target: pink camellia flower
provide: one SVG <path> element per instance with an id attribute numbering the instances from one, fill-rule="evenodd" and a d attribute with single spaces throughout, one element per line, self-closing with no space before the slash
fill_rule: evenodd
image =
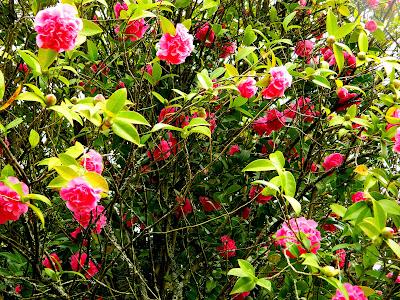
<path id="1" fill-rule="evenodd" d="M 307 4 L 307 0 L 299 0 L 298 2 L 300 6 L 301 6 L 305 7 Z"/>
<path id="2" fill-rule="evenodd" d="M 117 90 L 123 88 L 125 88 L 125 83 L 123 81 L 119 81 L 117 84 L 115 89 Z"/>
<path id="3" fill-rule="evenodd" d="M 354 193 L 351 198 L 352 202 L 355 203 L 362 201 L 364 201 L 368 199 L 365 196 L 364 192 L 359 191 L 359 192 Z"/>
<path id="4" fill-rule="evenodd" d="M 286 254 L 290 257 L 294 258 L 295 256 L 287 249 L 293 244 L 297 245 L 300 254 L 308 253 L 306 252 L 316 253 L 320 247 L 321 236 L 320 232 L 316 229 L 318 225 L 314 220 L 309 220 L 301 217 L 299 218 L 293 218 L 289 220 L 289 223 L 285 222 L 283 223 L 282 228 L 277 231 L 276 236 L 276 243 L 281 246 L 286 250 Z M 306 249 L 302 246 L 305 244 L 301 239 L 307 238 L 309 242 L 309 249 Z"/>
<path id="5" fill-rule="evenodd" d="M 219 210 L 222 208 L 221 204 L 217 202 L 212 200 L 208 197 L 204 196 L 200 196 L 199 199 L 199 201 L 203 207 L 203 210 L 206 212 L 210 212 L 214 211 Z"/>
<path id="6" fill-rule="evenodd" d="M 256 133 L 261 136 L 265 135 L 263 134 L 270 135 L 273 131 L 277 131 L 279 130 L 283 127 L 285 126 L 285 117 L 282 113 L 275 109 L 272 109 L 266 112 L 265 117 L 262 117 L 258 119 L 253 122 L 253 128 Z"/>
<path id="7" fill-rule="evenodd" d="M 344 163 L 345 157 L 345 156 L 339 153 L 333 153 L 325 157 L 323 164 L 322 162 L 322 167 L 324 168 L 326 172 L 331 170 L 340 166 Z"/>
<path id="8" fill-rule="evenodd" d="M 368 0 L 368 6 L 373 9 L 375 9 L 379 6 L 379 2 L 381 1 L 377 0 Z"/>
<path id="9" fill-rule="evenodd" d="M 58 256 L 57 253 L 54 252 L 49 255 L 50 259 L 46 256 L 44 258 L 42 262 L 42 265 L 46 268 L 52 269 L 58 271 L 59 271 L 60 267 L 59 266 L 62 262 Z"/>
<path id="10" fill-rule="evenodd" d="M 103 164 L 102 157 L 99 153 L 92 149 L 90 150 L 89 150 L 87 154 L 84 155 L 80 162 L 80 165 L 84 167 L 87 171 L 91 172 L 95 172 L 99 174 L 101 174 L 103 170 Z"/>
<path id="11" fill-rule="evenodd" d="M 72 233 L 71 231 L 70 235 L 73 240 L 76 240 L 81 233 L 81 228 L 80 227 L 76 228 Z"/>
<path id="12" fill-rule="evenodd" d="M 395 143 L 393 149 L 393 151 L 399 154 L 400 154 L 400 126 L 398 129 L 397 127 L 396 133 L 394 139 L 395 139 Z"/>
<path id="13" fill-rule="evenodd" d="M 22 287 L 19 283 L 17 286 L 16 284 L 15 291 L 16 294 L 21 294 L 22 290 Z"/>
<path id="14" fill-rule="evenodd" d="M 335 254 L 336 254 L 337 258 L 337 261 L 339 268 L 343 269 L 345 265 L 346 261 L 346 251 L 343 249 L 338 249 Z M 350 262 L 347 262 L 347 266 L 351 265 L 350 264 Z"/>
<path id="15" fill-rule="evenodd" d="M 176 200 L 178 203 L 178 205 L 175 212 L 176 213 L 176 217 L 179 219 L 183 216 L 185 216 L 193 212 L 192 204 L 188 198 L 178 197 L 177 195 Z"/>
<path id="16" fill-rule="evenodd" d="M 29 69 L 27 65 L 24 63 L 20 63 L 18 66 L 18 70 L 21 72 L 25 73 L 25 74 L 29 73 Z"/>
<path id="17" fill-rule="evenodd" d="M 241 213 L 241 217 L 246 220 L 249 218 L 251 212 L 251 208 L 249 207 L 244 207 Z"/>
<path id="18" fill-rule="evenodd" d="M 66 201 L 66 205 L 73 213 L 79 213 L 88 212 L 96 208 L 97 204 L 101 197 L 101 190 L 93 188 L 86 180 L 81 177 L 79 177 L 69 181 L 68 185 L 60 190 L 60 195 L 62 199 Z"/>
<path id="19" fill-rule="evenodd" d="M 245 98 L 250 98 L 254 96 L 256 94 L 257 90 L 256 81 L 251 77 L 247 77 L 247 78 L 239 82 L 238 86 L 237 87 L 239 91 L 241 96 Z"/>
<path id="20" fill-rule="evenodd" d="M 117 2 L 114 6 L 114 10 L 116 18 L 118 19 L 120 16 L 121 11 L 124 10 L 128 10 L 128 6 L 125 2 L 119 3 L 121 2 Z"/>
<path id="21" fill-rule="evenodd" d="M 400 119 L 400 109 L 396 108 L 398 109 L 395 109 L 391 115 L 391 117 L 395 118 Z M 385 128 L 387 132 L 391 127 L 398 126 L 400 125 L 400 120 L 397 120 L 399 121 L 395 124 L 390 124 L 392 123 L 387 124 L 386 128 Z M 391 140 L 395 141 L 395 138 L 394 138 Z"/>
<path id="22" fill-rule="evenodd" d="M 256 185 L 252 185 L 249 192 L 249 198 L 251 199 L 255 199 L 257 203 L 262 204 L 264 204 L 270 201 L 273 197 L 271 196 L 265 196 L 261 193 L 263 189 L 263 187 Z"/>
<path id="23" fill-rule="evenodd" d="M 314 44 L 315 43 L 309 40 L 304 40 L 302 41 L 297 42 L 295 49 L 295 55 L 296 53 L 299 57 L 303 57 L 305 58 L 310 57 L 313 51 Z"/>
<path id="24" fill-rule="evenodd" d="M 391 272 L 390 272 L 385 276 L 390 279 L 394 277 L 392 276 L 395 275 Z M 398 276 L 397 277 L 395 281 L 395 283 L 400 283 L 400 275 Z"/>
<path id="25" fill-rule="evenodd" d="M 83 211 L 82 212 L 78 211 L 79 212 L 74 213 L 74 217 L 77 222 L 84 228 L 88 228 L 89 224 L 93 224 L 95 221 L 95 227 L 92 231 L 100 235 L 102 228 L 106 225 L 107 219 L 105 213 L 105 208 L 101 205 L 97 205 L 96 208 L 89 212 Z"/>
<path id="26" fill-rule="evenodd" d="M 61 52 L 71 50 L 74 48 L 79 31 L 84 27 L 81 19 L 77 17 L 77 11 L 75 7 L 68 4 L 59 3 L 56 6 L 47 8 L 38 12 L 35 18 L 34 24 L 34 28 L 37 33 L 36 41 L 39 48 L 52 49 L 60 53 Z"/>
<path id="27" fill-rule="evenodd" d="M 0 182 L 0 225 L 5 223 L 8 221 L 17 221 L 21 215 L 26 213 L 28 210 L 28 203 L 21 202 L 21 198 L 19 194 L 13 189 L 7 186 L 2 182 Z M 22 182 L 20 182 L 17 178 L 13 177 L 8 177 L 8 181 L 13 184 L 20 184 L 24 194 L 29 194 L 29 190 L 26 184 Z"/>
<path id="28" fill-rule="evenodd" d="M 348 294 L 348 299 L 351 300 L 368 300 L 363 291 L 360 287 L 356 286 L 354 286 L 348 283 L 344 283 L 343 285 L 346 290 Z M 346 300 L 346 298 L 343 294 L 338 288 L 336 291 L 336 293 L 332 298 L 332 300 Z"/>
<path id="29" fill-rule="evenodd" d="M 240 152 L 240 148 L 239 145 L 235 144 L 237 145 L 232 145 L 229 150 L 228 153 L 228 155 L 232 156 L 236 153 L 239 153 Z"/>
<path id="30" fill-rule="evenodd" d="M 215 40 L 215 34 L 212 28 L 208 22 L 206 22 L 199 28 L 197 30 L 194 37 L 202 42 L 204 42 L 206 47 L 211 47 L 213 44 Z"/>
<path id="31" fill-rule="evenodd" d="M 294 119 L 297 114 L 304 118 L 304 122 L 312 122 L 319 114 L 319 112 L 315 111 L 315 106 L 311 103 L 311 99 L 307 97 L 305 99 L 302 95 L 296 102 L 288 106 L 288 107 L 283 113 L 285 117 L 289 118 Z"/>
<path id="32" fill-rule="evenodd" d="M 235 42 L 228 42 L 224 44 L 223 44 L 221 49 L 221 53 L 219 57 L 222 58 L 226 58 L 231 55 L 235 53 L 237 47 Z"/>
<path id="33" fill-rule="evenodd" d="M 219 252 L 220 256 L 226 259 L 236 256 L 236 246 L 235 241 L 228 236 L 229 235 L 225 235 L 220 238 L 222 243 L 222 246 L 219 246 L 216 248 Z"/>
<path id="34" fill-rule="evenodd" d="M 86 253 L 81 253 L 77 252 L 71 256 L 70 264 L 73 271 L 78 272 L 82 269 L 84 270 L 85 276 L 88 279 L 92 278 L 95 274 L 97 274 L 99 270 L 95 263 L 90 259 L 88 257 Z"/>
<path id="35" fill-rule="evenodd" d="M 133 42 L 138 40 L 142 38 L 146 32 L 149 26 L 145 24 L 147 23 L 145 21 L 143 18 L 138 20 L 129 21 L 123 33 L 123 34 L 127 36 L 124 38 L 129 38 L 129 40 Z M 117 35 L 120 31 L 120 27 L 118 25 L 114 30 Z"/>
<path id="36" fill-rule="evenodd" d="M 176 25 L 176 30 L 175 35 L 173 35 L 166 33 L 162 36 L 159 42 L 156 46 L 157 50 L 157 56 L 160 60 L 164 60 L 171 64 L 180 64 L 184 62 L 187 57 L 191 54 L 194 49 L 193 40 L 194 39 L 192 35 L 188 33 L 188 29 L 184 25 L 180 23 Z"/>
<path id="37" fill-rule="evenodd" d="M 287 88 L 291 86 L 292 82 L 292 77 L 284 66 L 280 66 L 282 67 L 277 67 L 271 68 L 270 72 L 271 76 L 271 80 L 267 88 L 266 88 L 262 91 L 262 95 L 266 98 L 268 99 L 272 99 L 284 96 L 284 93 Z"/>
<path id="38" fill-rule="evenodd" d="M 146 64 L 145 69 L 146 73 L 147 72 L 151 77 L 153 73 L 153 68 L 151 64 Z"/>
<path id="39" fill-rule="evenodd" d="M 173 120 L 175 112 L 176 112 L 177 108 L 175 107 L 166 107 L 162 109 L 158 117 L 158 122 L 161 123 L 169 124 Z"/>
<path id="40" fill-rule="evenodd" d="M 171 154 L 171 143 L 163 139 L 162 139 L 158 145 L 157 144 L 156 148 L 151 151 L 149 150 L 147 153 L 147 154 L 149 158 L 154 160 L 155 161 L 162 161 L 168 159 L 168 158 Z"/>
<path id="41" fill-rule="evenodd" d="M 244 293 L 240 293 L 232 295 L 232 298 L 230 299 L 235 300 L 245 300 L 247 296 L 251 295 L 250 294 L 250 292 L 242 292 Z"/>
<path id="42" fill-rule="evenodd" d="M 339 97 L 337 111 L 342 111 L 354 104 L 357 105 L 358 105 L 361 103 L 360 99 L 356 98 L 358 97 L 358 94 L 356 93 L 349 93 L 347 89 L 345 88 L 341 88 L 337 91 L 338 99 Z"/>
<path id="43" fill-rule="evenodd" d="M 336 64 L 336 60 L 333 52 L 331 48 L 327 47 L 325 47 L 320 50 L 324 60 L 325 61 L 329 63 L 329 66 L 332 66 Z"/>
<path id="44" fill-rule="evenodd" d="M 365 25 L 365 29 L 369 30 L 368 31 L 372 32 L 376 31 L 378 27 L 376 22 L 374 20 L 370 20 L 366 22 Z"/>

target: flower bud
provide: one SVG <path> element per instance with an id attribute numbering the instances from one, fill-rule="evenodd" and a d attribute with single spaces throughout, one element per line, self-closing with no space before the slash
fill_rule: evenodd
<path id="1" fill-rule="evenodd" d="M 335 43 L 335 37 L 331 35 L 331 36 L 328 37 L 327 40 L 326 39 L 328 45 L 331 45 Z"/>
<path id="2" fill-rule="evenodd" d="M 94 101 L 97 103 L 98 102 L 102 102 L 106 100 L 104 96 L 102 94 L 98 94 L 94 97 Z"/>
<path id="3" fill-rule="evenodd" d="M 381 233 L 382 237 L 386 238 L 384 239 L 389 239 L 393 237 L 394 231 L 393 229 L 389 227 L 385 227 L 382 231 Z"/>
<path id="4" fill-rule="evenodd" d="M 321 68 L 325 69 L 329 69 L 329 63 L 325 61 L 322 61 L 321 64 Z"/>
<path id="5" fill-rule="evenodd" d="M 56 96 L 53 94 L 49 94 L 45 96 L 45 102 L 47 106 L 52 106 L 56 104 L 57 100 Z"/>
<path id="6" fill-rule="evenodd" d="M 394 78 L 393 83 L 395 89 L 400 89 L 400 80 L 399 79 L 395 79 Z"/>
<path id="7" fill-rule="evenodd" d="M 322 268 L 321 267 L 321 272 L 325 275 L 329 277 L 333 277 L 339 274 L 340 271 L 337 269 L 336 269 L 332 266 L 326 266 Z"/>
<path id="8" fill-rule="evenodd" d="M 366 58 L 366 53 L 364 52 L 360 52 L 357 54 L 357 58 L 362 61 L 364 61 Z"/>
<path id="9" fill-rule="evenodd" d="M 69 100 L 72 102 L 70 103 L 77 104 L 79 100 L 77 97 L 73 97 Z"/>
<path id="10" fill-rule="evenodd" d="M 346 114 L 344 117 L 345 121 L 350 121 L 351 120 L 351 116 Z"/>
<path id="11" fill-rule="evenodd" d="M 110 119 L 106 119 L 102 125 L 102 130 L 104 131 L 109 129 L 112 125 L 112 123 Z"/>

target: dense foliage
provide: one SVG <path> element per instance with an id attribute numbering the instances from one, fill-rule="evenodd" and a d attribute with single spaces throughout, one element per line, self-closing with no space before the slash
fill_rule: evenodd
<path id="1" fill-rule="evenodd" d="M 167 1 L 137 0 L 116 3 L 106 0 L 64 0 L 60 1 L 1 1 L 0 27 L 0 296 L 35 299 L 351 299 L 396 299 L 400 297 L 400 225 L 399 182 L 400 127 L 399 0 L 335 0 L 293 1 L 237 0 Z"/>

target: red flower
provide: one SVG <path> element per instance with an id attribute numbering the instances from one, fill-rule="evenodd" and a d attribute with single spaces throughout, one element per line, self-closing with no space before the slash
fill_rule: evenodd
<path id="1" fill-rule="evenodd" d="M 20 294 L 22 291 L 22 287 L 19 283 L 18 285 L 16 285 L 15 289 L 15 293 L 18 294 Z"/>
<path id="2" fill-rule="evenodd" d="M 187 198 L 183 199 L 185 198 L 179 197 L 177 195 L 176 200 L 178 203 L 178 205 L 175 212 L 176 213 L 176 217 L 179 219 L 183 216 L 185 216 L 191 213 L 192 213 L 193 209 L 190 200 Z"/>
<path id="3" fill-rule="evenodd" d="M 315 43 L 309 40 L 305 40 L 303 41 L 299 41 L 296 45 L 295 49 L 295 53 L 300 57 L 307 57 L 311 56 L 313 50 L 314 44 Z"/>
<path id="4" fill-rule="evenodd" d="M 200 196 L 199 199 L 200 202 L 203 207 L 203 210 L 206 212 L 210 212 L 218 210 L 220 210 L 222 206 L 221 205 L 221 204 L 217 202 L 212 200 L 205 196 Z"/>
<path id="5" fill-rule="evenodd" d="M 232 54 L 234 54 L 236 51 L 236 47 L 237 47 L 235 42 L 227 42 L 222 46 L 221 51 L 220 58 L 226 58 Z"/>
<path id="6" fill-rule="evenodd" d="M 287 88 L 291 86 L 292 82 L 292 77 L 287 70 L 285 66 L 282 66 L 278 67 L 270 68 L 271 80 L 267 88 L 266 88 L 262 91 L 262 95 L 267 99 L 273 99 L 284 96 L 284 93 Z"/>
<path id="7" fill-rule="evenodd" d="M 322 166 L 325 170 L 325 171 L 329 171 L 340 166 L 344 163 L 345 157 L 345 156 L 339 153 L 334 153 L 332 154 L 331 154 L 325 158 L 323 163 Z"/>
<path id="8" fill-rule="evenodd" d="M 333 224 L 324 224 L 321 226 L 325 231 L 330 232 L 335 232 L 337 229 L 335 225 Z"/>
<path id="9" fill-rule="evenodd" d="M 228 155 L 232 156 L 236 153 L 239 153 L 240 152 L 240 148 L 239 145 L 235 144 L 236 145 L 232 145 L 229 150 L 228 153 Z"/>
<path id="10" fill-rule="evenodd" d="M 50 256 L 50 259 L 46 256 L 44 258 L 42 262 L 42 265 L 46 268 L 52 269 L 54 270 L 53 266 L 54 264 L 55 270 L 59 271 L 58 270 L 60 269 L 59 266 L 62 262 L 56 253 L 52 253 L 48 256 Z M 50 260 L 51 259 L 51 262 Z"/>
<path id="11" fill-rule="evenodd" d="M 120 80 L 116 86 L 116 90 L 123 88 L 125 88 L 125 83 L 121 81 Z"/>
<path id="12" fill-rule="evenodd" d="M 376 31 L 378 27 L 376 22 L 374 20 L 370 20 L 366 22 L 365 25 L 365 29 L 369 30 L 368 31 L 372 32 Z"/>
<path id="13" fill-rule="evenodd" d="M 231 299 L 234 300 L 245 300 L 246 297 L 250 295 L 250 292 L 242 292 L 244 293 L 234 294 Z"/>
<path id="14" fill-rule="evenodd" d="M 71 260 L 70 263 L 72 270 L 78 272 L 83 268 L 84 268 L 85 273 L 85 277 L 88 279 L 92 278 L 99 271 L 96 265 L 92 260 L 88 259 L 88 257 L 86 253 L 81 253 L 77 252 L 71 256 Z"/>
<path id="15" fill-rule="evenodd" d="M 216 248 L 219 252 L 220 256 L 227 259 L 232 257 L 236 256 L 236 246 L 235 241 L 228 236 L 229 235 L 225 235 L 221 237 L 222 246 L 219 246 Z"/>
<path id="16" fill-rule="evenodd" d="M 167 140 L 162 139 L 159 144 L 159 145 L 155 146 L 157 147 L 151 151 L 148 151 L 147 154 L 149 158 L 154 160 L 155 161 L 162 161 L 167 159 L 171 154 L 171 143 L 166 141 Z"/>
<path id="17" fill-rule="evenodd" d="M 254 131 L 258 134 L 258 135 L 263 136 L 264 134 L 269 135 L 274 131 L 277 131 L 284 127 L 285 123 L 285 117 L 282 113 L 275 109 L 270 109 L 272 110 L 267 111 L 265 115 L 265 117 L 262 117 L 254 121 L 253 126 Z"/>
<path id="18" fill-rule="evenodd" d="M 260 186 L 255 185 L 251 186 L 249 193 L 249 198 L 251 199 L 255 199 L 257 203 L 262 204 L 264 204 L 270 201 L 273 197 L 271 196 L 265 196 L 261 193 L 263 189 L 261 186 Z"/>
<path id="19" fill-rule="evenodd" d="M 214 42 L 215 38 L 215 34 L 212 28 L 209 23 L 205 22 L 201 27 L 197 29 L 197 31 L 195 35 L 196 39 L 201 40 L 199 41 L 204 42 L 206 47 L 211 47 Z"/>
<path id="20" fill-rule="evenodd" d="M 246 220 L 249 218 L 251 212 L 251 208 L 247 207 L 244 207 L 241 213 L 241 217 Z"/>
<path id="21" fill-rule="evenodd" d="M 142 17 L 142 19 L 130 21 L 128 23 L 123 34 L 126 35 L 124 39 L 129 38 L 129 40 L 133 42 L 138 40 L 142 38 L 146 32 L 148 28 L 148 25 L 146 25 L 145 21 Z M 118 25 L 114 30 L 117 35 L 120 31 L 120 27 Z"/>
<path id="22" fill-rule="evenodd" d="M 29 69 L 27 65 L 24 63 L 20 63 L 18 66 L 18 70 L 21 72 L 25 73 L 25 74 L 29 73 Z"/>
<path id="23" fill-rule="evenodd" d="M 353 203 L 357 203 L 358 202 L 367 200 L 367 198 L 365 196 L 364 192 L 359 191 L 359 192 L 354 193 L 351 198 Z"/>
<path id="24" fill-rule="evenodd" d="M 285 117 L 289 118 L 294 119 L 297 113 L 298 114 L 303 117 L 304 122 L 311 122 L 313 121 L 315 117 L 319 115 L 319 114 L 320 113 L 315 111 L 315 106 L 311 104 L 311 99 L 309 98 L 300 97 L 296 102 L 288 106 L 288 107 L 283 113 Z"/>

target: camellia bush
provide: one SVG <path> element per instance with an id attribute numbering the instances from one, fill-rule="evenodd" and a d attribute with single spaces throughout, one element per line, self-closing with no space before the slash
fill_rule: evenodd
<path id="1" fill-rule="evenodd" d="M 132 0 L 118 3 L 107 0 L 3 1 L 0 8 L 0 299 L 330 299 L 335 300 L 400 299 L 400 181 L 400 58 L 399 0 L 302 0 L 298 1 L 234 0 Z"/>

